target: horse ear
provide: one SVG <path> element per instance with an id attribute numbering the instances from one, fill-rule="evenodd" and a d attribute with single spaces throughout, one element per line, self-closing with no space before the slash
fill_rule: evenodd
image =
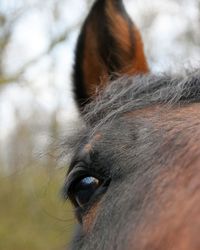
<path id="1" fill-rule="evenodd" d="M 131 20 L 126 11 L 121 0 L 96 0 L 89 14 L 86 19 L 79 36 L 76 49 L 74 71 L 73 79 L 74 81 L 74 89 L 77 101 L 78 101 L 79 107 L 83 107 L 91 98 L 95 96 L 97 86 L 101 85 L 101 86 L 105 85 L 108 79 L 113 79 L 118 75 L 124 74 L 127 75 L 142 74 L 148 72 L 148 67 L 144 53 L 142 40 L 139 32 Z"/>

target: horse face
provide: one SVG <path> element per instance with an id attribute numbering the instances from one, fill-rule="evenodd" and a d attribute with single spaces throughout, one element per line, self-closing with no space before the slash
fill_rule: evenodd
<path id="1" fill-rule="evenodd" d="M 70 249 L 110 249 L 137 249 L 196 250 L 200 248 L 200 241 L 198 235 L 200 228 L 200 170 L 199 165 L 200 123 L 199 103 L 200 97 L 200 74 L 198 70 L 183 76 L 155 76 L 148 73 L 148 66 L 144 55 L 142 41 L 139 32 L 128 16 L 121 1 L 101 0 L 95 2 L 83 26 L 77 45 L 74 72 L 74 82 L 75 94 L 85 125 L 73 138 L 74 153 L 64 187 L 64 193 L 72 202 L 78 223 L 76 232 Z M 95 91 L 99 85 L 103 91 Z"/>

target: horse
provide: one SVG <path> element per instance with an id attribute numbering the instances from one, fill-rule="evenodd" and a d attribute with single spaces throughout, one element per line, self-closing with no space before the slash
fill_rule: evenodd
<path id="1" fill-rule="evenodd" d="M 121 0 L 96 0 L 93 5 L 83 25 L 78 38 L 75 54 L 73 81 L 75 99 L 84 124 L 66 143 L 72 149 L 73 153 L 64 185 L 63 192 L 65 198 L 71 201 L 77 221 L 77 226 L 69 249 L 76 250 L 200 250 L 200 244 L 200 88 L 200 70 L 196 69 L 175 74 L 151 74 L 144 51 L 142 38 L 138 29 L 127 13 Z"/>

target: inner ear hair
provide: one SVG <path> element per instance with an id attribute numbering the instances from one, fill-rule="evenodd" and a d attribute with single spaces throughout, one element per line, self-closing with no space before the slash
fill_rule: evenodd
<path id="1" fill-rule="evenodd" d="M 114 79 L 120 75 L 127 75 L 144 74 L 149 71 L 143 48 L 143 44 L 140 33 L 128 15 L 123 4 L 122 0 L 97 0 L 92 7 L 83 25 L 77 42 L 73 77 L 75 97 L 80 108 L 94 98 L 100 85 L 103 89 L 109 79 Z"/>

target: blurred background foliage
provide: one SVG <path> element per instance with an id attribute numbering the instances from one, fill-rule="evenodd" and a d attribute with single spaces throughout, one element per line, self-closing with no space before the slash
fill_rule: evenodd
<path id="1" fill-rule="evenodd" d="M 64 135 L 69 133 L 81 122 L 73 99 L 71 81 L 71 75 L 75 42 L 81 25 L 93 1 L 89 0 L 0 0 L 0 7 L 0 223 L 0 249 L 11 250 L 63 249 L 67 246 L 72 230 L 74 221 L 69 204 L 62 201 L 59 194 L 67 167 L 67 159 L 57 160 L 54 146 Z M 181 71 L 183 67 L 199 67 L 200 49 L 200 0 L 168 0 L 164 1 L 156 0 L 124 0 L 128 11 L 142 32 L 147 57 L 151 68 L 152 72 Z"/>
<path id="2" fill-rule="evenodd" d="M 50 174 L 48 169 L 42 168 L 38 169 L 38 166 L 30 167 L 25 169 L 22 172 L 18 172 L 11 176 L 0 176 L 0 222 L 0 249 L 18 250 L 23 250 L 66 249 L 72 232 L 74 221 L 69 204 L 62 201 L 58 191 L 63 180 L 64 173 L 63 169 L 52 171 Z"/>

